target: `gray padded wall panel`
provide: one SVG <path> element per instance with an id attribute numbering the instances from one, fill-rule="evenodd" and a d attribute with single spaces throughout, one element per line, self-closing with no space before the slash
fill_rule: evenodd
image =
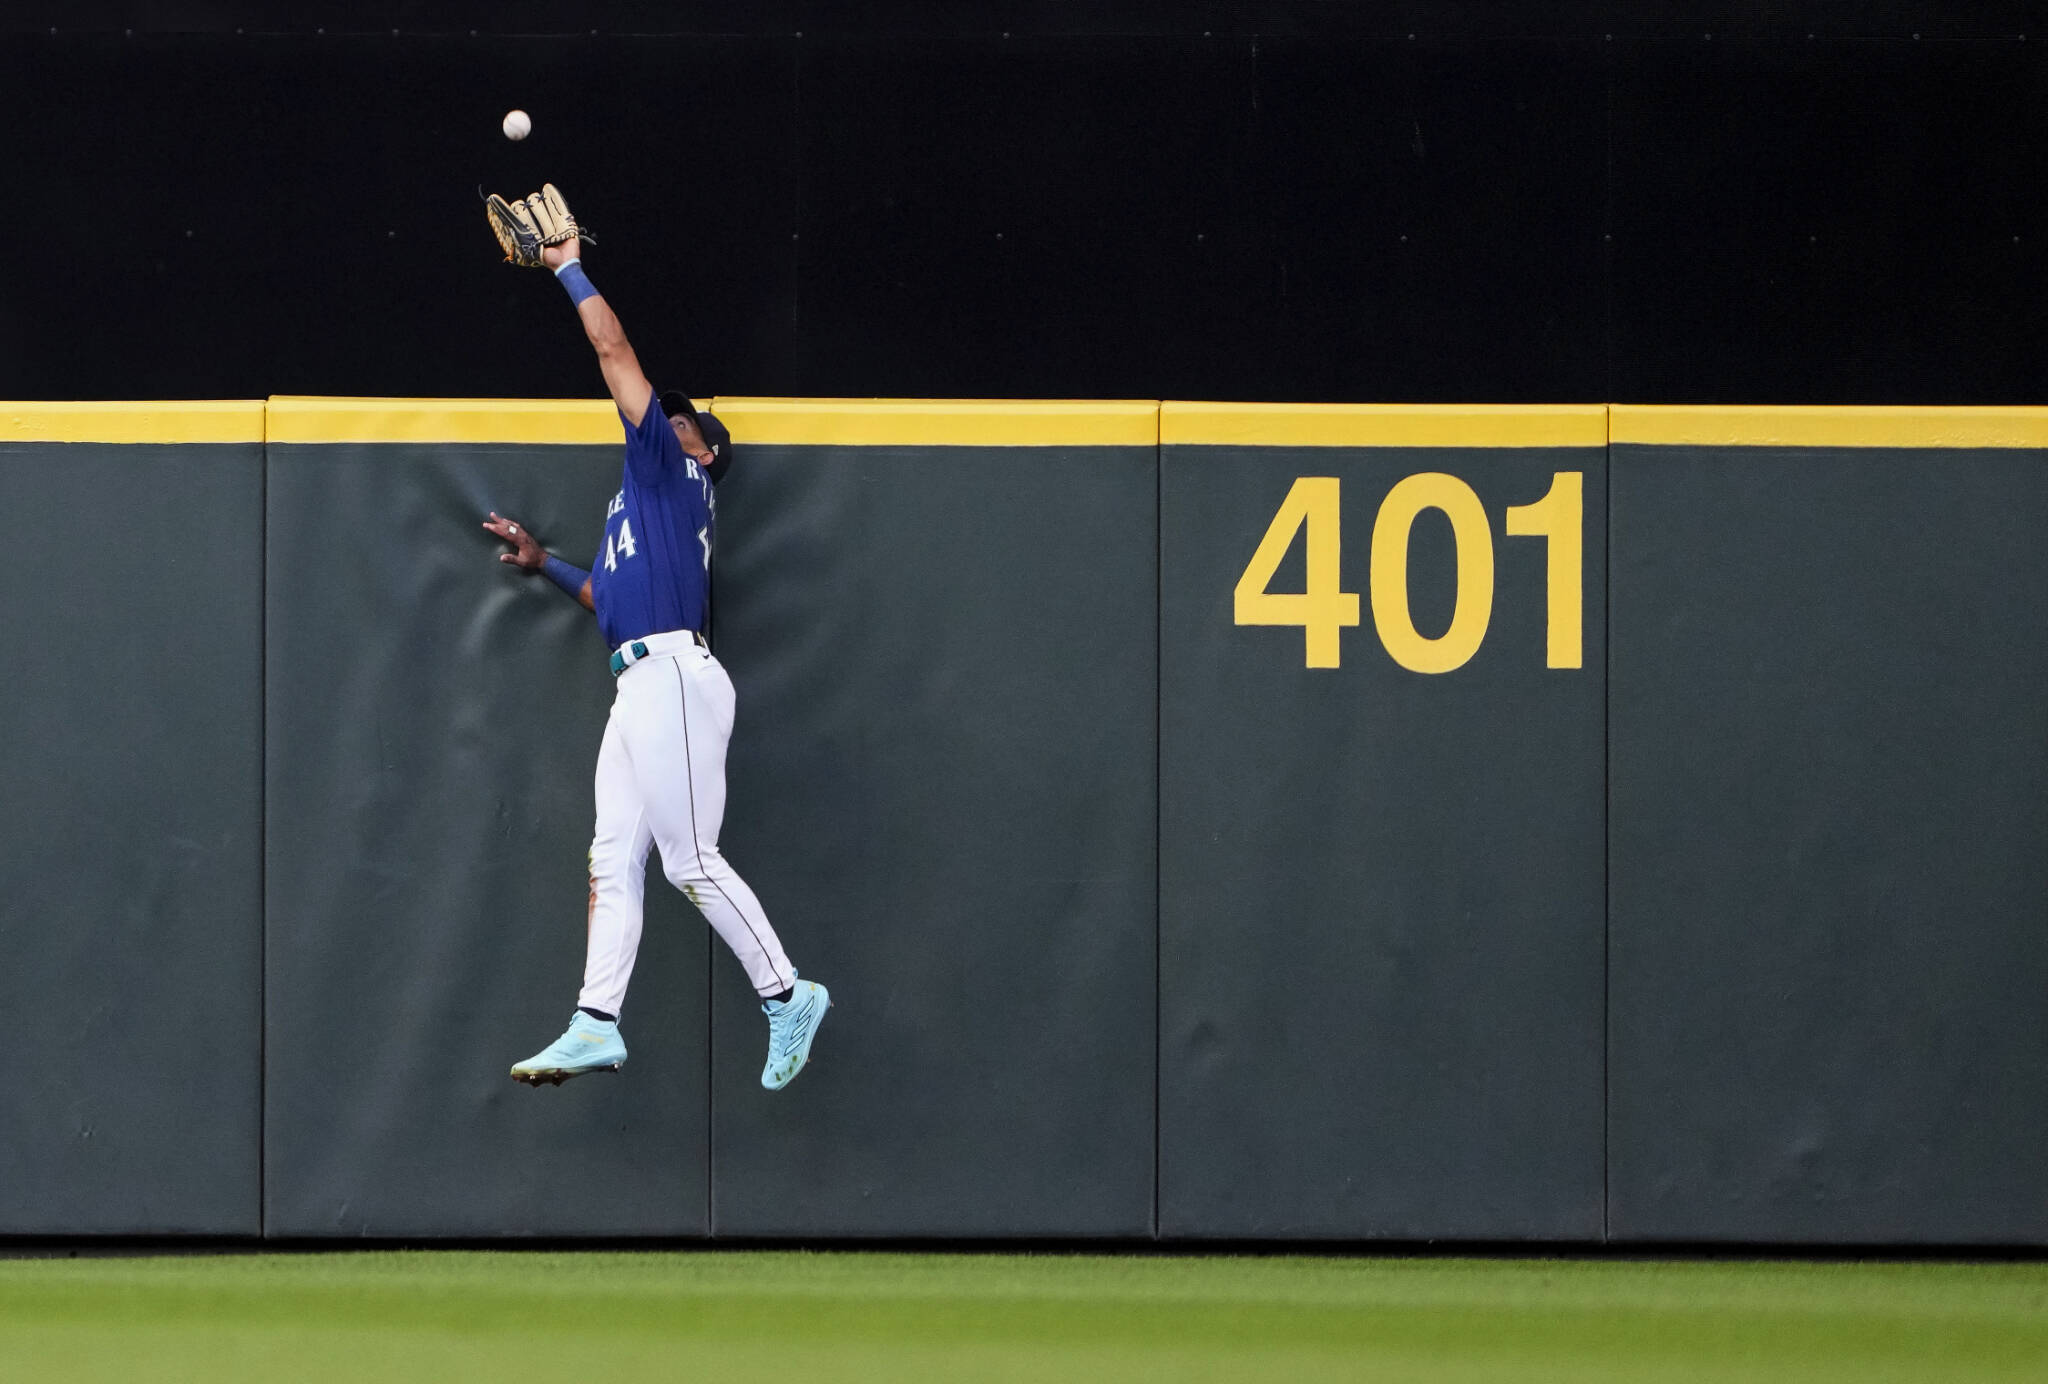
<path id="1" fill-rule="evenodd" d="M 1615 1238 L 1800 1242 L 2030 1242 L 2048 1234 L 2048 750 L 2048 474 L 2038 453 L 1615 446 L 1613 488 L 1611 1222 Z"/>
<path id="2" fill-rule="evenodd" d="M 7 687 L 0 739 L 0 1003 L 27 1048 L 0 1106 L 0 1233 L 255 1233 L 259 1230 L 261 444 L 131 445 L 0 443 L 0 516 L 8 551 L 0 611 L 0 663 Z"/>
<path id="3" fill-rule="evenodd" d="M 749 447 L 719 492 L 721 545 L 715 573 L 715 647 L 738 689 L 725 849 L 757 889 L 800 971 L 831 986 L 836 999 L 809 1070 L 781 1094 L 758 1086 L 766 1025 L 732 958 L 714 957 L 714 1221 L 719 1236 L 1147 1236 L 1151 1231 L 1154 1151 L 1155 455 L 1152 448 Z"/>
<path id="4" fill-rule="evenodd" d="M 631 1054 L 624 1072 L 533 1091 L 509 1081 L 508 1067 L 556 1037 L 573 1011 L 582 971 L 593 769 L 613 686 L 593 618 L 547 583 L 496 562 L 501 546 L 478 527 L 491 508 L 521 519 L 577 565 L 587 565 L 619 477 L 619 447 L 272 445 L 269 466 L 266 1206 L 270 1235 L 701 1234 L 706 1227 L 705 926 L 683 899 L 656 878 L 625 1026 Z"/>
<path id="5" fill-rule="evenodd" d="M 1160 1232 L 1166 1237 L 1596 1239 L 1602 1228 L 1603 679 L 1604 453 L 1599 449 L 1166 447 L 1162 451 Z M 1478 652 L 1461 669 L 1433 675 L 1398 667 L 1376 637 L 1368 574 L 1375 515 L 1396 480 L 1429 471 L 1463 479 L 1483 501 L 1497 566 L 1491 619 Z M 1342 589 L 1359 594 L 1362 623 L 1340 634 L 1341 667 L 1305 668 L 1303 630 L 1236 626 L 1232 593 L 1296 477 L 1337 477 L 1342 483 Z M 1546 668 L 1546 542 L 1503 534 L 1503 509 L 1540 500 L 1561 470 L 1584 473 L 1583 668 Z M 1408 586 L 1417 631 L 1438 636 L 1450 624 L 1455 583 L 1449 522 L 1426 510 L 1410 530 Z M 1269 591 L 1303 591 L 1303 538 L 1298 534 Z"/>

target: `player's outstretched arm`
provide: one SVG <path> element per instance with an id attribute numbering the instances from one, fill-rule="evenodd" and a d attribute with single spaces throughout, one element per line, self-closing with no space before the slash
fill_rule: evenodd
<path id="1" fill-rule="evenodd" d="M 571 238 L 559 245 L 544 248 L 541 259 L 569 289 L 588 338 L 596 352 L 607 387 L 628 424 L 637 428 L 651 403 L 653 391 L 615 313 L 581 272 L 579 239 Z"/>
<path id="2" fill-rule="evenodd" d="M 499 554 L 499 561 L 517 566 L 525 571 L 542 573 L 586 608 L 594 613 L 590 574 L 548 553 L 526 527 L 493 511 L 481 526 L 512 546 L 512 551 Z"/>

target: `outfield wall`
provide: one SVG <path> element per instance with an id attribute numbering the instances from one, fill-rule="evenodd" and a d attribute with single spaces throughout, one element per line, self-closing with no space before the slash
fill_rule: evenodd
<path id="1" fill-rule="evenodd" d="M 1173 1236 L 1598 1239 L 1602 1230 L 1603 622 L 1580 617 L 1604 586 L 1605 409 L 1300 409 L 1167 403 L 1162 414 L 1160 1220 Z M 1556 512 L 1551 538 L 1501 536 L 1548 495 Z M 1552 594 L 1547 571 L 1567 547 L 1580 556 Z M 1553 630 L 1553 593 L 1582 631 Z M 1288 609 L 1304 590 L 1322 610 Z"/>
<path id="2" fill-rule="evenodd" d="M 617 420 L 603 401 L 283 400 L 205 405 L 0 405 L 0 507 L 15 558 L 0 621 L 9 714 L 0 725 L 0 996 L 43 1044 L 0 1109 L 0 1234 L 1074 1238 L 2048 1244 L 2048 730 L 2047 411 L 720 400 L 743 455 L 722 490 L 712 638 L 739 691 L 725 847 L 836 1006 L 811 1071 L 786 1095 L 757 1086 L 764 1025 L 736 965 L 658 875 L 626 1022 L 627 1073 L 530 1092 L 504 1070 L 559 1031 L 579 980 L 590 774 L 611 687 L 593 625 L 551 587 L 498 565 L 483 513 L 512 513 L 580 565 L 617 475 Z"/>
<path id="3" fill-rule="evenodd" d="M 0 406 L 0 519 L 8 546 L 0 605 L 0 663 L 6 687 L 0 749 L 0 1001 L 21 1047 L 0 1110 L 0 1230 L 18 1233 L 257 1233 L 260 1229 L 260 1115 L 262 1104 L 262 600 L 264 405 L 260 402 Z"/>
<path id="4" fill-rule="evenodd" d="M 2048 792 L 2048 493 L 2042 415 L 2033 411 L 1616 409 L 1612 412 L 1609 775 L 1609 1232 L 1617 1239 L 2035 1243 L 2048 1238 Z"/>

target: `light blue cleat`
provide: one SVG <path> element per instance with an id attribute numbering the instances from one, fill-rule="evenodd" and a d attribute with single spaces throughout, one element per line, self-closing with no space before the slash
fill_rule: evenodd
<path id="1" fill-rule="evenodd" d="M 765 1001 L 762 1007 L 769 1019 L 770 1039 L 767 1060 L 761 1076 L 762 1085 L 769 1090 L 779 1090 L 788 1084 L 806 1064 L 814 1037 L 831 1003 L 827 987 L 809 981 L 797 980 L 793 987 L 793 993 L 787 1002 Z"/>
<path id="2" fill-rule="evenodd" d="M 512 1079 L 536 1086 L 545 1083 L 557 1085 L 570 1078 L 594 1071 L 618 1071 L 628 1055 L 616 1023 L 598 1020 L 578 1009 L 566 1033 L 545 1050 L 511 1068 Z"/>

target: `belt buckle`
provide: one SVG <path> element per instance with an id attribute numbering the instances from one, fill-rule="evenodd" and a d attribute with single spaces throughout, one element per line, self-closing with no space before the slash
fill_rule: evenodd
<path id="1" fill-rule="evenodd" d="M 622 675 L 623 671 L 637 662 L 648 657 L 648 650 L 645 642 L 636 640 L 625 645 L 611 655 L 609 663 L 611 673 L 616 678 Z M 627 656 L 628 651 L 632 656 L 630 660 Z"/>

